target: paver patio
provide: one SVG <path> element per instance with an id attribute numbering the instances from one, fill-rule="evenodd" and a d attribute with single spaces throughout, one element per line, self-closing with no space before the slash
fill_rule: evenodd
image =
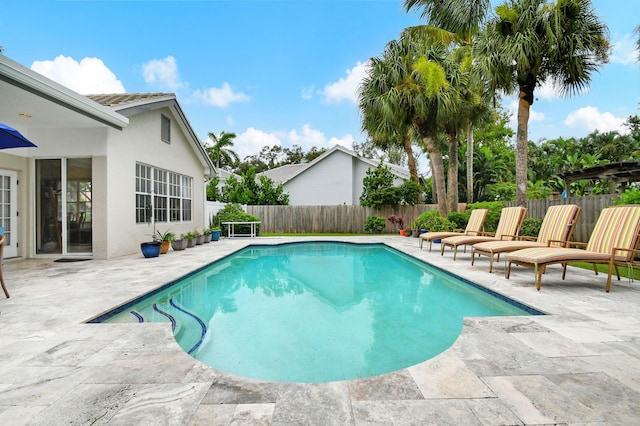
<path id="1" fill-rule="evenodd" d="M 462 425 L 570 424 L 635 425 L 640 421 L 640 282 L 615 281 L 610 294 L 604 291 L 606 276 L 571 268 L 566 281 L 560 281 L 560 267 L 550 267 L 541 292 L 535 291 L 533 271 L 515 267 L 510 280 L 503 279 L 504 264 L 497 264 L 493 274 L 487 273 L 488 259 L 480 257 L 472 268 L 469 251 L 454 262 L 450 256 L 418 249 L 418 239 L 384 235 L 380 237 L 227 239 L 150 259 L 135 255 L 109 260 L 57 263 L 50 259 L 6 260 L 3 270 L 11 299 L 0 299 L 0 425 L 230 425 L 284 425 L 451 424 Z M 267 244 L 319 239 L 382 242 L 548 313 L 544 316 L 467 318 L 459 339 L 440 356 L 403 370 L 365 379 L 315 384 L 270 383 L 239 377 L 212 369 L 185 354 L 172 337 L 170 324 L 83 324 L 90 318 L 251 243 Z"/>

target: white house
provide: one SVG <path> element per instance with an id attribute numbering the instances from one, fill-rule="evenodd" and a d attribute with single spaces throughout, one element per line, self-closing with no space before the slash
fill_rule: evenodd
<path id="1" fill-rule="evenodd" d="M 6 235 L 5 257 L 33 257 L 37 256 L 109 258 L 139 252 L 139 243 L 151 240 L 154 228 L 152 218 L 157 230 L 180 233 L 205 226 L 204 208 L 206 180 L 214 173 L 214 168 L 176 99 L 175 94 L 127 94 L 82 96 L 0 54 L 0 122 L 15 128 L 36 144 L 38 148 L 15 148 L 0 150 L 0 223 Z"/>
<path id="2" fill-rule="evenodd" d="M 357 153 L 337 144 L 310 163 L 304 164 L 287 165 L 260 173 L 270 178 L 277 184 L 282 183 L 285 192 L 289 194 L 290 205 L 359 205 L 363 187 L 363 181 L 369 169 L 374 169 L 379 165 L 379 161 L 360 157 Z M 385 163 L 394 176 L 394 184 L 398 185 L 410 177 L 408 171 L 398 166 Z"/>

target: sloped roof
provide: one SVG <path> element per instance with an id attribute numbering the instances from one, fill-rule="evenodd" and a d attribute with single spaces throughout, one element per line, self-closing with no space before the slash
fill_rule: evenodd
<path id="1" fill-rule="evenodd" d="M 174 93 L 118 93 L 116 94 L 98 94 L 86 95 L 89 99 L 108 107 L 122 115 L 128 117 L 141 113 L 162 108 L 169 108 L 178 119 L 178 124 L 181 129 L 189 141 L 191 146 L 199 155 L 202 165 L 209 170 L 205 174 L 210 176 L 216 174 L 216 170 L 205 150 L 203 145 L 198 138 L 178 102 Z"/>
<path id="2" fill-rule="evenodd" d="M 307 168 L 309 164 L 307 163 L 300 164 L 291 164 L 272 169 L 259 173 L 259 175 L 263 175 L 268 177 L 273 180 L 275 184 L 282 183 L 287 181 L 293 176 L 303 169 Z"/>
<path id="3" fill-rule="evenodd" d="M 120 93 L 118 94 L 99 94 L 87 95 L 87 97 L 105 106 L 112 107 L 116 107 L 124 105 L 128 105 L 134 103 L 143 103 L 152 100 L 156 100 L 176 96 L 171 93 Z"/>
<path id="4" fill-rule="evenodd" d="M 269 177 L 276 183 L 286 183 L 329 156 L 335 152 L 340 151 L 364 162 L 375 168 L 379 165 L 379 160 L 370 159 L 359 156 L 356 152 L 340 145 L 336 145 L 309 163 L 286 165 L 260 173 L 258 175 L 265 175 Z M 408 170 L 400 166 L 389 163 L 383 162 L 384 166 L 388 167 L 393 174 L 402 179 L 408 179 L 410 176 Z"/>

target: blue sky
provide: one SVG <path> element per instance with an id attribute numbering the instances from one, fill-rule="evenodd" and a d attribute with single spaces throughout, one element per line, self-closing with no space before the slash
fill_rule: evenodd
<path id="1" fill-rule="evenodd" d="M 265 145 L 330 147 L 338 143 L 347 146 L 365 140 L 360 131 L 360 117 L 356 104 L 356 90 L 368 59 L 381 54 L 387 42 L 397 37 L 403 28 L 423 23 L 416 13 L 403 13 L 402 0 L 160 1 L 3 1 L 0 10 L 0 42 L 5 55 L 83 94 L 125 92 L 174 92 L 198 136 L 204 141 L 208 132 L 233 132 L 237 134 L 234 150 L 242 157 L 257 153 Z M 594 75 L 589 93 L 561 100 L 547 87 L 537 92 L 529 127 L 530 140 L 584 136 L 593 131 L 624 130 L 620 125 L 629 115 L 640 114 L 640 69 L 633 43 L 633 30 L 640 22 L 640 0 L 592 0 L 596 12 L 608 26 L 614 49 L 610 62 Z M 507 99 L 504 103 L 508 109 L 515 109 L 515 102 Z"/>

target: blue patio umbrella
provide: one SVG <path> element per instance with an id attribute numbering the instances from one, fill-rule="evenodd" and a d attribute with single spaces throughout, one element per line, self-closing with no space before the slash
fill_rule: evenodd
<path id="1" fill-rule="evenodd" d="M 10 148 L 27 147 L 38 147 L 17 131 L 17 130 L 2 123 L 0 123 L 0 149 Z"/>

